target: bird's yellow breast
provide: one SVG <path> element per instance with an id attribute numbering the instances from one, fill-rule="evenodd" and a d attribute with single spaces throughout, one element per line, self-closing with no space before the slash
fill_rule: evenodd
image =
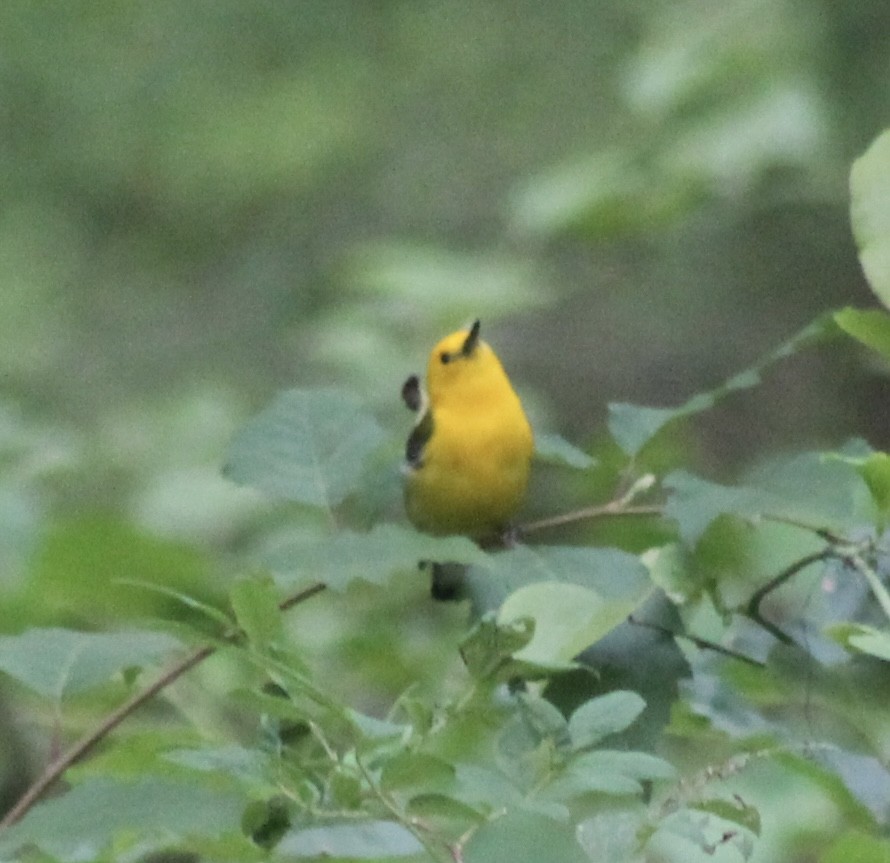
<path id="1" fill-rule="evenodd" d="M 411 520 L 420 530 L 435 534 L 465 534 L 476 538 L 501 532 L 519 508 L 525 496 L 533 447 L 533 435 L 521 403 L 495 354 L 487 344 L 480 341 L 467 355 L 459 355 L 458 346 L 468 337 L 465 331 L 444 338 L 431 353 L 427 378 L 431 430 L 416 464 L 410 467 L 405 489 L 406 509 Z M 443 363 L 442 353 L 454 354 L 453 358 Z"/>

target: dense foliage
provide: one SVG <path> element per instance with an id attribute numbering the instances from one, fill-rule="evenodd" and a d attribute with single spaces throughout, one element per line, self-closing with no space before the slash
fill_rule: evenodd
<path id="1" fill-rule="evenodd" d="M 861 307 L 875 298 L 890 307 L 890 133 L 878 134 L 888 106 L 886 3 L 801 4 L 792 0 L 654 3 L 353 0 L 131 4 L 11 0 L 0 7 L 3 209 L 0 220 L 0 772 L 2 861 L 332 860 L 883 861 L 890 857 L 887 699 L 890 472 L 885 405 L 890 329 L 886 312 Z M 533 415 L 538 453 L 520 545 L 499 552 L 412 532 L 402 515 L 398 461 L 409 421 L 397 389 L 439 335 L 479 315 Z M 464 565 L 461 602 L 433 603 L 421 560 Z"/>
<path id="2" fill-rule="evenodd" d="M 847 309 L 820 319 L 752 369 L 672 410 L 612 405 L 614 497 L 604 505 L 564 514 L 557 522 L 642 518 L 615 546 L 526 544 L 487 553 L 462 538 L 432 539 L 383 519 L 379 489 L 386 435 L 355 396 L 336 390 L 290 390 L 254 418 L 234 440 L 226 474 L 300 507 L 262 552 L 263 571 L 234 581 L 225 612 L 169 587 L 162 594 L 192 610 L 204 625 L 156 621 L 155 631 L 90 632 L 37 627 L 0 641 L 0 668 L 64 716 L 85 711 L 89 724 L 117 690 L 145 687 L 138 670 L 198 645 L 159 680 L 164 687 L 209 656 L 226 665 L 225 694 L 238 707 L 238 725 L 209 734 L 205 715 L 180 694 L 181 720 L 136 721 L 134 701 L 117 715 L 130 725 L 114 735 L 115 713 L 61 763 L 74 786 L 53 800 L 20 802 L 0 840 L 5 858 L 24 848 L 56 861 L 128 859 L 178 848 L 214 859 L 292 859 L 577 860 L 688 859 L 734 855 L 751 860 L 762 842 L 777 859 L 785 842 L 811 848 L 823 860 L 884 860 L 890 847 L 882 837 L 890 794 L 885 713 L 890 597 L 884 578 L 890 567 L 885 528 L 890 512 L 890 457 L 857 440 L 836 452 L 803 452 L 773 459 L 741 485 L 722 485 L 678 468 L 661 477 L 646 471 L 645 453 L 668 425 L 710 408 L 729 393 L 758 384 L 760 372 L 793 353 L 846 332 L 890 358 L 890 314 Z M 475 621 L 457 643 L 440 644 L 461 661 L 443 677 L 434 663 L 419 666 L 417 683 L 373 710 L 343 700 L 338 686 L 313 664 L 284 617 L 292 607 L 325 602 L 349 616 L 350 587 L 359 580 L 383 591 L 395 582 L 418 584 L 417 561 L 463 563 Z M 866 270 L 880 298 L 890 298 L 887 176 L 890 172 L 890 131 L 856 165 L 853 176 L 854 220 Z M 599 469 L 593 458 L 550 436 L 543 450 L 561 469 L 585 473 Z M 411 624 L 405 617 L 389 621 L 399 639 Z M 80 767 L 73 763 L 97 744 L 103 750 Z M 526 533 L 543 533 L 553 519 L 526 525 Z M 649 665 L 662 669 L 655 681 L 639 673 Z"/>

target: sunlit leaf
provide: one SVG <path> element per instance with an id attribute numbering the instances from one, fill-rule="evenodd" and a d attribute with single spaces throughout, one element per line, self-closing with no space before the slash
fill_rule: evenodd
<path id="1" fill-rule="evenodd" d="M 490 556 L 488 563 L 489 579 L 512 591 L 502 603 L 498 616 L 500 624 L 529 617 L 535 624 L 534 635 L 530 643 L 516 653 L 515 658 L 543 667 L 568 668 L 572 659 L 582 650 L 609 632 L 646 598 L 653 588 L 645 568 L 636 556 L 614 549 L 539 546 L 534 548 L 518 547 L 504 553 Z"/>
<path id="2" fill-rule="evenodd" d="M 575 710 L 569 718 L 569 730 L 574 750 L 583 750 L 595 746 L 606 736 L 623 731 L 632 724 L 646 706 L 645 702 L 637 693 L 628 691 L 616 691 L 587 701 Z"/>
<path id="3" fill-rule="evenodd" d="M 272 404 L 248 422 L 232 443 L 225 474 L 238 483 L 253 486 L 273 496 L 313 506 L 333 508 L 356 490 L 368 456 L 382 441 L 385 433 L 352 393 L 335 389 L 302 390 L 295 389 L 280 394 Z"/>
<path id="4" fill-rule="evenodd" d="M 835 313 L 834 318 L 839 327 L 845 332 L 864 345 L 879 353 L 886 359 L 890 359 L 890 315 L 881 310 L 863 310 L 848 307 Z"/>
<path id="5" fill-rule="evenodd" d="M 468 539 L 461 537 L 431 537 L 408 528 L 392 524 L 378 524 L 368 533 L 357 533 L 344 530 L 326 538 L 287 542 L 268 554 L 266 562 L 280 584 L 289 587 L 302 583 L 319 581 L 336 590 L 342 590 L 352 581 L 359 579 L 378 584 L 385 583 L 396 571 L 416 571 L 420 561 L 445 561 L 457 563 L 487 563 L 489 557 Z"/>
<path id="6" fill-rule="evenodd" d="M 58 700 L 103 684 L 113 675 L 126 669 L 153 664 L 164 658 L 181 645 L 168 634 L 149 632 L 90 633 L 61 629 L 32 629 L 16 636 L 0 636 L 0 669 L 41 695 Z"/>
<path id="7" fill-rule="evenodd" d="M 854 162 L 850 176 L 851 208 L 851 220 L 862 266 L 872 289 L 885 306 L 890 306 L 890 130 L 885 130 L 871 145 L 864 155 Z"/>
<path id="8" fill-rule="evenodd" d="M 851 829 L 834 838 L 827 850 L 819 857 L 819 863 L 876 863 L 886 863 L 890 858 L 890 840 L 883 837 L 869 835 L 863 831 Z"/>
<path id="9" fill-rule="evenodd" d="M 538 666 L 567 669 L 574 666 L 571 661 L 584 649 L 603 637 L 625 619 L 644 597 L 636 597 L 635 601 L 607 599 L 593 590 L 576 585 L 557 582 L 541 582 L 523 587 L 511 594 L 500 608 L 499 621 L 504 622 L 525 618 L 531 618 L 535 624 L 534 634 L 529 644 L 514 654 L 516 659 L 524 660 Z"/>
<path id="10" fill-rule="evenodd" d="M 875 630 L 870 630 L 852 634 L 848 637 L 847 643 L 858 651 L 886 661 L 890 661 L 890 632 Z"/>

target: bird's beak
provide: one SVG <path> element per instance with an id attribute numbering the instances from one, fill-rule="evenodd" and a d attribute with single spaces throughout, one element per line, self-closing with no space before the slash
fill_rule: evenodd
<path id="1" fill-rule="evenodd" d="M 480 338 L 481 321 L 477 318 L 472 325 L 464 342 L 461 349 L 461 354 L 466 357 L 470 356 L 475 350 L 479 342 Z"/>

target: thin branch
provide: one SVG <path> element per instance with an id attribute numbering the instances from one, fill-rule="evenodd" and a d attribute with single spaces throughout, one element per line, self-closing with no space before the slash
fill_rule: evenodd
<path id="1" fill-rule="evenodd" d="M 525 534 L 573 523 L 607 517 L 662 515 L 663 507 L 656 505 L 622 505 L 622 501 L 617 500 L 601 505 L 592 506 L 530 522 L 519 527 L 520 533 Z"/>
<path id="2" fill-rule="evenodd" d="M 140 707 L 187 672 L 216 652 L 218 646 L 208 644 L 196 649 L 165 671 L 149 686 L 138 692 L 105 717 L 99 725 L 60 756 L 51 761 L 25 793 L 0 821 L 0 830 L 10 826 L 20 820 L 62 776 L 67 770 L 81 759 Z M 283 612 L 305 601 L 326 588 L 324 583 L 318 582 L 282 601 L 278 607 Z M 223 642 L 236 642 L 243 634 L 240 630 L 234 629 L 222 635 Z"/>
<path id="3" fill-rule="evenodd" d="M 768 631 L 776 638 L 786 644 L 790 644 L 794 641 L 786 633 L 763 617 L 760 607 L 765 598 L 771 593 L 804 569 L 814 563 L 827 560 L 836 556 L 836 551 L 829 547 L 805 556 L 791 564 L 762 586 L 752 595 L 742 610 L 743 614 Z"/>
<path id="4" fill-rule="evenodd" d="M 628 620 L 631 624 L 650 629 L 673 638 L 684 638 L 700 649 L 709 650 L 740 661 L 761 669 L 766 667 L 764 663 L 745 654 L 735 651 L 720 644 L 694 635 L 685 631 L 678 632 L 654 622 L 642 620 L 631 615 Z"/>

